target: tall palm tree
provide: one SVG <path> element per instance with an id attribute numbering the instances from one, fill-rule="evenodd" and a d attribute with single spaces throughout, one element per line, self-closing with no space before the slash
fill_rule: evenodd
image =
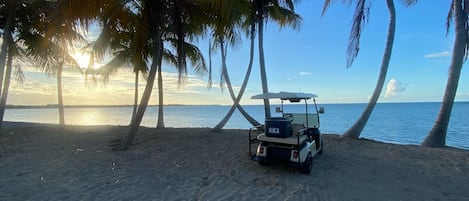
<path id="1" fill-rule="evenodd" d="M 389 21 L 387 33 L 385 49 L 381 64 L 379 76 L 373 93 L 366 107 L 359 118 L 342 136 L 357 139 L 360 135 L 364 128 L 378 100 L 385 82 L 387 71 L 391 57 L 395 33 L 396 15 L 393 0 L 386 0 L 386 2 L 389 14 Z M 368 8 L 366 0 L 358 0 L 356 3 L 356 7 L 351 31 L 347 51 L 347 67 L 351 66 L 359 51 L 360 38 L 363 26 L 368 18 Z M 330 0 L 326 0 L 324 5 L 323 14 L 327 9 L 331 2 Z M 417 0 L 405 0 L 404 3 L 408 6 L 414 4 Z"/>
<path id="2" fill-rule="evenodd" d="M 150 47 L 149 56 L 151 63 L 145 88 L 135 117 L 131 123 L 127 134 L 124 138 L 114 141 L 112 145 L 116 149 L 127 149 L 134 139 L 144 115 L 151 95 L 157 71 L 160 70 L 160 75 L 159 84 L 162 85 L 161 78 L 161 63 L 164 52 L 164 46 L 163 39 L 172 35 L 177 39 L 178 43 L 176 50 L 178 55 L 178 70 L 184 74 L 185 70 L 185 58 L 184 43 L 186 39 L 186 33 L 191 33 L 192 26 L 183 26 L 191 23 L 191 16 L 185 13 L 196 12 L 198 7 L 197 2 L 189 1 L 180 1 L 176 2 L 169 0 L 142 0 L 138 1 L 132 0 L 116 1 L 108 0 L 60 1 L 65 9 L 63 13 L 70 18 L 78 19 L 86 25 L 88 23 L 95 18 L 99 18 L 103 21 L 110 21 L 110 24 L 116 25 L 118 31 L 126 28 L 125 23 L 120 22 L 126 22 L 128 13 L 138 13 L 140 22 L 135 28 L 140 30 L 133 39 L 136 45 L 132 52 L 143 52 L 146 47 Z M 177 9 L 185 9 L 181 11 L 183 15 L 179 15 Z M 204 25 L 204 23 L 193 23 L 195 24 Z M 186 76 L 182 75 L 180 81 Z"/>
<path id="3" fill-rule="evenodd" d="M 0 19 L 5 19 L 5 22 L 0 23 L 3 28 L 4 34 L 3 38 L 4 42 L 2 48 L 2 53 L 0 53 L 0 88 L 5 83 L 2 93 L 2 100 L 0 106 L 0 122 L 2 122 L 5 108 L 11 73 L 11 63 L 14 55 L 21 59 L 19 48 L 27 48 L 26 55 L 35 52 L 41 55 L 46 55 L 54 51 L 60 55 L 64 54 L 57 48 L 61 48 L 70 44 L 66 40 L 77 36 L 68 34 L 75 28 L 74 23 L 67 21 L 63 21 L 56 19 L 58 11 L 57 3 L 49 1 L 6 1 L 6 3 L 0 4 L 0 13 L 3 17 Z M 5 53 L 12 54 L 8 56 L 9 64 L 5 72 L 4 68 Z M 59 108 L 61 124 L 63 123 L 63 107 Z M 50 46 L 48 40 L 54 38 L 54 47 Z M 60 39 L 62 47 L 57 46 Z M 61 103 L 61 94 L 59 93 L 58 98 Z M 48 30 L 53 24 L 55 27 Z M 43 51 L 36 51 L 39 49 L 45 50 Z M 50 19 L 58 20 L 55 22 Z M 58 61 L 53 59 L 51 60 Z"/>
<path id="4" fill-rule="evenodd" d="M 169 23 L 167 23 L 163 40 L 168 41 L 170 46 L 174 49 L 178 51 L 174 54 L 178 56 L 174 59 L 176 68 L 178 71 L 178 85 L 181 85 L 186 77 L 187 71 L 186 59 L 188 58 L 196 72 L 206 72 L 207 70 L 205 62 L 200 50 L 195 46 L 186 42 L 186 39 L 196 38 L 204 33 L 206 29 L 206 20 L 210 19 L 202 12 L 201 14 L 201 6 L 198 1 L 184 0 L 168 2 L 167 16 Z M 163 116 L 164 103 L 162 69 L 162 61 L 164 54 L 163 54 L 159 61 L 161 66 L 157 69 L 158 77 L 158 111 L 157 128 L 164 128 L 164 114 Z M 164 52 L 169 52 L 163 49 Z"/>
<path id="5" fill-rule="evenodd" d="M 139 8 L 140 6 L 137 2 L 133 1 L 127 5 L 129 9 L 118 9 L 118 7 L 122 5 L 115 1 L 114 3 L 118 4 L 114 6 L 112 10 L 121 10 L 118 14 L 114 12 L 106 12 L 100 17 L 101 21 L 101 33 L 95 42 L 90 45 L 91 51 L 95 53 L 94 55 L 98 61 L 103 61 L 107 51 L 113 56 L 109 62 L 99 68 L 96 72 L 106 84 L 108 82 L 111 75 L 117 72 L 119 67 L 132 67 L 135 74 L 134 83 L 134 99 L 131 122 L 134 121 L 138 107 L 139 93 L 138 94 L 139 79 L 140 73 L 145 79 L 147 76 L 147 68 L 151 49 L 150 44 L 147 40 L 144 40 L 139 36 L 146 35 L 142 23 L 142 17 L 140 12 L 132 12 L 132 8 Z M 107 20 L 110 18 L 114 20 Z"/>
<path id="6" fill-rule="evenodd" d="M 2 88 L 4 80 L 5 74 L 5 65 L 7 62 L 7 57 L 9 50 L 13 45 L 12 32 L 14 31 L 15 23 L 15 18 L 18 7 L 20 2 L 14 1 L 6 1 L 0 4 L 0 14 L 4 20 L 4 22 L 1 22 L 0 26 L 3 30 L 2 44 L 0 48 L 0 92 L 3 98 L 3 92 Z M 5 105 L 2 108 L 0 104 L 0 114 L 4 113 L 5 109 Z M 2 115 L 0 121 L 0 128 L 2 127 L 3 115 Z"/>
<path id="7" fill-rule="evenodd" d="M 258 28 L 257 32 L 258 34 L 259 61 L 260 65 L 260 72 L 262 85 L 262 89 L 263 93 L 268 93 L 268 87 L 264 54 L 263 40 L 264 38 L 264 24 L 268 18 L 270 18 L 277 22 L 282 26 L 286 25 L 290 25 L 294 27 L 298 27 L 301 17 L 294 13 L 294 4 L 293 0 L 252 0 L 252 6 L 253 10 L 256 14 L 256 21 Z M 269 117 L 271 116 L 269 99 L 265 98 L 264 103 L 265 117 Z"/>
<path id="8" fill-rule="evenodd" d="M 49 74 L 56 76 L 57 80 L 57 95 L 59 115 L 59 122 L 61 126 L 65 125 L 62 77 L 63 71 L 65 67 L 82 72 L 78 63 L 71 55 L 70 52 L 72 52 L 75 45 L 86 41 L 82 34 L 78 30 L 77 24 L 73 21 L 63 18 L 56 2 L 45 2 L 42 4 L 38 3 L 31 6 L 34 9 L 43 8 L 36 14 L 38 22 L 28 25 L 25 21 L 25 31 L 20 34 L 28 56 L 44 71 Z"/>
<path id="9" fill-rule="evenodd" d="M 6 108 L 6 104 L 9 90 L 10 85 L 10 81 L 12 69 L 13 56 L 15 55 L 14 51 L 15 51 L 13 47 L 10 47 L 9 50 L 5 72 L 5 78 L 6 78 L 4 83 L 1 95 L 0 108 Z M 0 119 L 2 119 L 3 120 L 5 109 L 1 109 L 3 110 L 0 110 Z M 9 40 L 13 40 L 11 37 Z"/>
<path id="10" fill-rule="evenodd" d="M 455 37 L 452 55 L 452 58 L 449 69 L 449 74 L 446 87 L 445 92 L 438 115 L 434 123 L 432 128 L 421 145 L 429 147 L 444 147 L 446 143 L 447 130 L 458 86 L 461 71 L 464 61 L 467 59 L 469 46 L 469 41 L 467 37 L 469 32 L 468 25 L 468 18 L 469 2 L 466 0 L 452 0 L 450 9 L 447 20 L 447 32 L 449 31 L 450 25 L 453 18 L 454 18 L 455 33 Z"/>
<path id="11" fill-rule="evenodd" d="M 148 78 L 134 121 L 131 122 L 129 130 L 125 138 L 115 141 L 114 145 L 116 149 L 127 149 L 128 147 L 133 141 L 148 104 L 153 87 L 154 81 L 158 71 L 158 83 L 160 91 L 162 87 L 162 76 L 161 63 L 164 52 L 164 44 L 163 42 L 165 38 L 171 38 L 171 36 L 175 36 L 177 42 L 176 49 L 178 57 L 178 69 L 180 73 L 180 82 L 185 76 L 185 63 L 186 53 L 184 49 L 185 47 L 185 43 L 186 35 L 192 27 L 186 26 L 189 22 L 187 21 L 191 15 L 183 15 L 188 18 L 179 17 L 182 15 L 176 15 L 179 11 L 176 9 L 191 8 L 195 8 L 198 6 L 191 1 L 184 2 L 184 6 L 177 7 L 181 5 L 172 1 L 166 0 L 152 1 L 147 0 L 139 2 L 138 12 L 140 12 L 142 17 L 142 25 L 145 31 L 139 36 L 145 45 L 147 41 L 150 41 L 152 64 L 148 73 Z M 184 10 L 181 12 L 191 12 L 188 10 Z M 160 104 L 162 100 L 162 98 L 160 94 Z"/>

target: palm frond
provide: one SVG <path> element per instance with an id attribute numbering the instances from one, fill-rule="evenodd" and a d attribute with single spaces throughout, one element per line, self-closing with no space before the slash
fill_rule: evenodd
<path id="1" fill-rule="evenodd" d="M 454 14 L 454 0 L 451 0 L 451 4 L 449 5 L 451 5 L 447 15 L 446 22 L 446 35 L 448 35 L 452 22 Z"/>
<path id="2" fill-rule="evenodd" d="M 355 58 L 356 58 L 359 52 L 360 44 L 360 37 L 365 24 L 368 21 L 369 5 L 366 5 L 366 0 L 358 0 L 356 7 L 351 30 L 348 42 L 347 53 L 347 68 L 351 67 Z"/>
<path id="3" fill-rule="evenodd" d="M 209 57 L 209 61 L 208 78 L 207 87 L 210 89 L 212 85 L 213 81 L 212 76 L 212 59 L 211 42 L 209 39 L 209 47 L 208 49 L 209 53 L 208 51 Z"/>

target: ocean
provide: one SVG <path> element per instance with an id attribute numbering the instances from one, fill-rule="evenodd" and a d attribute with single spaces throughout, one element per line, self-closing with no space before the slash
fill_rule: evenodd
<path id="1" fill-rule="evenodd" d="M 420 144 L 430 130 L 439 111 L 440 103 L 433 102 L 429 103 L 378 103 L 360 137 L 379 141 L 400 144 Z M 223 118 L 231 106 L 164 106 L 165 127 L 205 127 L 212 128 Z M 65 108 L 65 121 L 67 125 L 128 125 L 131 118 L 132 107 L 83 107 L 77 108 Z M 362 103 L 358 104 L 317 104 L 325 109 L 325 113 L 320 115 L 321 133 L 343 134 L 357 119 L 367 104 Z M 469 149 L 469 115 L 469 102 L 455 102 L 447 134 L 447 145 L 460 148 Z M 23 122 L 48 123 L 58 124 L 58 110 L 54 108 L 31 108 L 27 109 L 6 109 L 4 121 Z M 248 129 L 252 127 L 237 110 L 224 128 Z M 156 127 L 157 115 L 157 107 L 148 107 L 141 125 L 148 127 Z M 244 109 L 259 122 L 264 123 L 264 109 L 262 105 L 245 105 Z M 304 104 L 287 105 L 284 112 L 304 112 Z M 272 109 L 273 116 L 279 115 Z"/>

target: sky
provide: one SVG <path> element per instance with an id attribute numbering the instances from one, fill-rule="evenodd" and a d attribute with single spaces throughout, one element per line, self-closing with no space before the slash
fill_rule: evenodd
<path id="1" fill-rule="evenodd" d="M 346 50 L 354 9 L 354 5 L 333 4 L 322 17 L 322 1 L 303 0 L 296 4 L 296 12 L 303 18 L 299 29 L 285 27 L 281 29 L 274 23 L 267 23 L 264 33 L 264 47 L 269 92 L 284 91 L 314 93 L 318 95 L 318 103 L 364 103 L 368 101 L 375 87 L 383 54 L 389 17 L 385 1 L 372 1 L 368 21 L 362 33 L 359 54 L 350 68 L 346 68 Z M 448 75 L 455 32 L 446 33 L 446 18 L 450 5 L 449 1 L 420 1 L 414 6 L 406 7 L 403 1 L 395 1 L 397 19 L 394 46 L 385 84 L 379 102 L 415 102 L 442 101 Z M 76 72 L 66 71 L 63 76 L 64 101 L 65 105 L 110 105 L 133 104 L 134 78 L 132 71 L 122 70 L 110 79 L 109 83 L 105 84 L 99 81 L 95 83 L 84 80 L 84 76 Z M 221 62 L 219 53 L 212 56 L 214 82 L 211 88 L 207 88 L 208 74 L 197 74 L 190 70 L 183 85 L 177 85 L 177 73 L 171 65 L 163 64 L 164 97 L 164 104 L 217 104 L 230 105 L 232 101 L 226 87 L 220 88 L 219 83 Z M 13 80 L 7 103 L 13 105 L 36 105 L 57 104 L 57 92 L 56 79 L 41 72 L 36 68 L 24 66 L 26 80 L 22 83 Z M 227 62 L 229 73 L 236 95 L 243 81 L 249 59 L 249 41 L 245 37 L 241 43 L 229 48 Z M 259 71 L 258 50 L 256 45 L 255 61 L 249 82 L 241 104 L 262 104 L 262 101 L 249 99 L 253 95 L 262 93 Z M 469 70 L 465 65 L 462 69 L 456 101 L 469 101 Z M 208 61 L 208 38 L 196 42 Z M 156 82 L 150 104 L 157 104 L 157 89 Z M 85 67 L 86 62 L 82 54 L 75 55 Z M 145 83 L 140 81 L 140 93 L 142 93 Z M 90 33 L 91 38 L 97 33 Z"/>

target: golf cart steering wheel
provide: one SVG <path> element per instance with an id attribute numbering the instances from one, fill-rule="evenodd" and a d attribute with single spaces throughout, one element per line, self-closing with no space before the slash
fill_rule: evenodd
<path id="1" fill-rule="evenodd" d="M 289 113 L 285 113 L 283 116 L 288 119 L 288 120 L 292 122 L 293 120 L 293 114 Z"/>

